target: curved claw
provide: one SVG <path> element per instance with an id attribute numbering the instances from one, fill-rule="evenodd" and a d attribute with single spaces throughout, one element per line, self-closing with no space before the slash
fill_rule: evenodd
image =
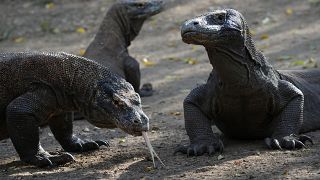
<path id="1" fill-rule="evenodd" d="M 65 164 L 70 162 L 75 161 L 75 159 L 71 154 L 67 153 L 64 153 L 60 155 L 56 155 L 49 157 L 49 158 L 53 165 L 53 166 L 57 166 Z"/>
<path id="2" fill-rule="evenodd" d="M 277 148 L 280 150 L 282 150 L 282 146 L 281 148 L 279 141 L 277 139 L 273 139 L 272 144 Z"/>
<path id="3" fill-rule="evenodd" d="M 280 149 L 278 150 L 286 149 L 291 150 L 295 149 L 306 148 L 305 143 L 305 142 L 309 141 L 312 145 L 313 143 L 312 139 L 308 136 L 304 135 L 298 135 L 290 134 L 292 135 L 282 137 L 278 139 L 268 138 L 265 139 L 265 142 L 267 146 L 271 149 Z"/>
<path id="4" fill-rule="evenodd" d="M 298 139 L 300 140 L 298 141 L 301 141 L 304 145 L 306 141 L 307 143 L 307 141 L 311 143 L 313 146 L 314 144 L 312 139 L 310 139 L 312 138 L 306 135 L 300 135 Z"/>
<path id="5" fill-rule="evenodd" d="M 90 141 L 88 142 L 84 142 L 86 143 L 82 144 L 82 150 L 83 152 L 95 150 L 99 149 L 100 146 L 95 142 L 94 141 Z"/>
<path id="6" fill-rule="evenodd" d="M 180 152 L 184 154 L 187 154 L 187 157 L 192 156 L 200 156 L 206 153 L 208 153 L 209 156 L 213 155 L 216 152 L 223 152 L 224 148 L 224 146 L 221 140 L 220 140 L 216 142 L 214 142 L 200 141 L 196 143 L 192 144 L 188 146 L 181 146 L 177 147 L 174 153 L 174 155 Z"/>
<path id="7" fill-rule="evenodd" d="M 299 148 L 307 148 L 304 143 L 300 141 L 296 141 L 296 147 Z"/>
<path id="8" fill-rule="evenodd" d="M 274 149 L 275 148 L 281 150 L 282 150 L 282 149 L 278 140 L 277 139 L 265 138 L 265 142 L 269 149 Z"/>
<path id="9" fill-rule="evenodd" d="M 31 158 L 28 160 L 22 160 L 25 162 L 29 164 L 34 165 L 41 168 L 46 167 L 52 167 L 53 165 L 53 164 L 49 158 L 44 156 L 40 156 L 39 155 L 35 156 Z"/>
<path id="10" fill-rule="evenodd" d="M 99 140 L 95 141 L 99 146 L 103 146 L 110 147 L 110 145 L 108 141 L 104 141 Z"/>

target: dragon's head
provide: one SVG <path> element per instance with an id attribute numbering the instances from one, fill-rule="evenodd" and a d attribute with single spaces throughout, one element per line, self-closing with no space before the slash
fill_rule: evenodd
<path id="1" fill-rule="evenodd" d="M 212 47 L 226 45 L 230 46 L 232 44 L 236 43 L 237 46 L 239 43 L 244 45 L 249 35 L 248 27 L 242 15 L 237 11 L 233 9 L 226 9 L 224 10 L 216 10 L 208 13 L 189 20 L 185 22 L 182 26 L 181 30 L 181 34 L 184 42 L 192 44 L 202 45 L 206 47 Z"/>
<path id="2" fill-rule="evenodd" d="M 88 121 L 94 125 L 98 127 L 105 128 L 119 128 L 132 135 L 138 136 L 142 135 L 142 131 L 149 131 L 149 120 L 143 111 L 141 105 L 141 101 L 140 97 L 134 90 L 131 84 L 127 82 L 123 79 L 117 76 L 108 75 L 108 79 L 101 80 L 97 85 L 96 99 L 94 104 L 92 105 Z"/>
<path id="3" fill-rule="evenodd" d="M 190 44 L 203 45 L 206 49 L 211 62 L 217 70 L 219 69 L 220 76 L 228 82 L 237 83 L 249 80 L 249 67 L 260 66 L 265 63 L 263 56 L 260 51 L 257 51 L 252 40 L 248 26 L 242 14 L 233 9 L 226 9 L 222 10 L 216 10 L 186 21 L 181 28 L 181 35 L 184 42 Z"/>
<path id="4" fill-rule="evenodd" d="M 145 20 L 152 16 L 156 15 L 162 11 L 164 6 L 162 0 L 119 0 L 111 7 L 108 13 L 108 16 L 112 16 L 116 18 L 118 23 L 129 37 L 128 41 L 129 40 L 131 41 L 137 36 L 141 29 Z"/>
<path id="5" fill-rule="evenodd" d="M 157 14 L 161 12 L 163 8 L 163 2 L 160 0 L 122 0 L 118 2 L 127 9 L 126 10 L 126 11 L 130 19 L 135 20 L 142 19 L 146 19 Z"/>

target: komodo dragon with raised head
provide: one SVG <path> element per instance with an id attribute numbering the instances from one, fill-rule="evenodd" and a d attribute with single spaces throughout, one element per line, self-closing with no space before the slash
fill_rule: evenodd
<path id="1" fill-rule="evenodd" d="M 84 57 L 97 61 L 101 64 L 109 67 L 112 72 L 116 73 L 127 80 L 141 96 L 151 96 L 153 92 L 152 85 L 148 83 L 142 86 L 140 91 L 140 69 L 138 61 L 129 55 L 128 50 L 128 46 L 130 46 L 131 42 L 139 33 L 145 20 L 161 12 L 163 8 L 163 3 L 159 0 L 120 0 L 110 7 L 94 39 L 85 52 Z"/>
<path id="2" fill-rule="evenodd" d="M 80 152 L 98 149 L 102 145 L 109 145 L 104 141 L 84 141 L 73 135 L 72 120 L 72 111 L 80 111 L 90 123 L 98 127 L 105 128 L 119 128 L 132 135 L 140 136 L 143 131 L 148 131 L 149 125 L 149 119 L 144 113 L 141 108 L 141 103 L 139 95 L 135 92 L 131 84 L 101 65 L 88 59 L 64 53 L 0 53 L 0 140 L 10 138 L 21 160 L 27 163 L 41 167 L 45 166 L 60 165 L 71 161 L 74 159 L 71 154 L 65 153 L 58 155 L 52 155 L 45 151 L 40 144 L 39 139 L 39 126 L 48 124 L 54 136 L 66 152 Z"/>
<path id="3" fill-rule="evenodd" d="M 267 146 L 273 149 L 295 149 L 305 147 L 306 140 L 312 142 L 309 136 L 299 134 L 320 128 L 320 70 L 296 70 L 278 71 L 273 68 L 262 53 L 257 50 L 251 37 L 246 21 L 238 11 L 231 9 L 214 11 L 187 21 L 182 25 L 181 32 L 184 43 L 203 45 L 206 49 L 211 64 L 213 69 L 206 83 L 192 90 L 190 94 L 184 100 L 185 127 L 190 140 L 190 146 L 178 146 L 175 153 L 180 152 L 195 156 L 207 153 L 211 155 L 215 152 L 223 150 L 224 146 L 218 136 L 213 133 L 211 125 L 215 124 L 219 130 L 227 136 L 240 139 L 260 139 L 264 138 Z"/>

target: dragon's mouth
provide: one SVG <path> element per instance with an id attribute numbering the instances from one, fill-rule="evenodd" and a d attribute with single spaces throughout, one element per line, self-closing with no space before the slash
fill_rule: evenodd
<path id="1" fill-rule="evenodd" d="M 197 33 L 196 31 L 185 31 L 187 32 L 183 32 L 182 35 L 183 36 L 189 36 L 193 35 Z"/>
<path id="2" fill-rule="evenodd" d="M 133 136 L 142 136 L 142 131 L 134 130 L 128 130 L 120 127 L 120 129 L 121 129 L 125 132 Z"/>

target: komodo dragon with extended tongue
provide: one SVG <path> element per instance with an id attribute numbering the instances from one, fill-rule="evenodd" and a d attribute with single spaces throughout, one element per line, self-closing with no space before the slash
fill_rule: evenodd
<path id="1" fill-rule="evenodd" d="M 145 20 L 161 12 L 163 8 L 163 3 L 159 0 L 121 0 L 110 7 L 94 39 L 85 52 L 84 57 L 97 61 L 101 64 L 109 67 L 112 72 L 116 73 L 127 80 L 141 96 L 151 96 L 153 92 L 151 83 L 144 84 L 140 91 L 140 69 L 138 61 L 129 55 L 128 50 L 128 45 L 129 47 L 131 42 L 139 33 Z"/>
<path id="2" fill-rule="evenodd" d="M 132 135 L 141 136 L 143 131 L 148 131 L 149 125 L 149 119 L 144 113 L 141 108 L 141 103 L 139 95 L 135 92 L 131 84 L 101 65 L 88 59 L 64 53 L 0 53 L 0 140 L 10 138 L 21 160 L 29 164 L 35 165 L 40 167 L 64 164 L 73 160 L 73 156 L 68 153 L 63 153 L 59 155 L 52 155 L 45 151 L 40 144 L 39 139 L 39 126 L 48 124 L 54 136 L 66 152 L 81 152 L 98 149 L 102 145 L 109 145 L 104 141 L 84 141 L 73 135 L 72 120 L 72 111 L 78 111 L 82 113 L 90 123 L 98 127 L 105 128 L 113 128 L 117 127 Z"/>
<path id="3" fill-rule="evenodd" d="M 267 146 L 273 149 L 296 149 L 304 147 L 306 141 L 313 142 L 309 136 L 299 134 L 320 128 L 320 70 L 296 70 L 278 71 L 273 68 L 262 53 L 257 50 L 251 37 L 246 21 L 238 11 L 231 9 L 214 11 L 187 21 L 183 24 L 181 32 L 183 41 L 190 44 L 203 45 L 206 49 L 211 64 L 213 69 L 206 83 L 192 90 L 184 101 L 185 128 L 190 139 L 190 145 L 177 147 L 176 151 L 193 155 L 212 154 L 217 151 L 222 151 L 224 147 L 222 141 L 213 132 L 211 127 L 213 123 L 227 136 L 240 139 L 259 139 L 264 138 Z"/>

